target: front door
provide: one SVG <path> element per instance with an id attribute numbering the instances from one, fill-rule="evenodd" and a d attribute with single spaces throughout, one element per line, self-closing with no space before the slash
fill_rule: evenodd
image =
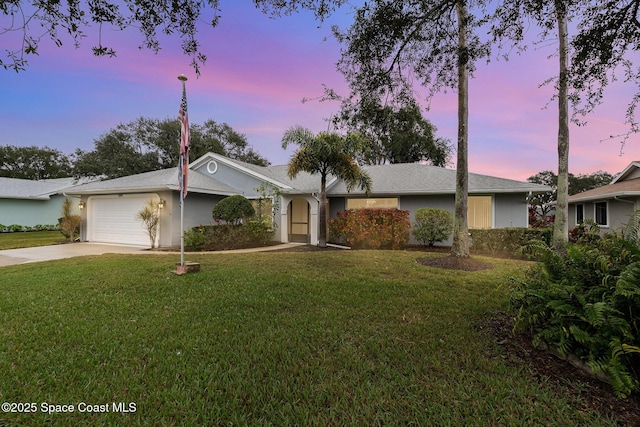
<path id="1" fill-rule="evenodd" d="M 310 209 L 308 202 L 304 199 L 300 198 L 296 198 L 289 203 L 288 210 L 289 214 L 288 237 L 288 242 L 310 243 L 310 229 L 309 225 Z"/>

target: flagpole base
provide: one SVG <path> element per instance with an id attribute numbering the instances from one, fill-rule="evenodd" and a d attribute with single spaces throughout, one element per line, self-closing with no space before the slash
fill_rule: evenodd
<path id="1" fill-rule="evenodd" d="M 192 262 L 185 262 L 184 264 L 178 263 L 175 264 L 176 270 L 175 268 L 174 274 L 179 275 L 183 275 L 188 273 L 199 272 L 200 270 L 200 263 Z"/>

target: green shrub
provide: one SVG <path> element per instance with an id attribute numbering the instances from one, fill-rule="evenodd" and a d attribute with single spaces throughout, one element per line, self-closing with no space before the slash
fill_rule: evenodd
<path id="1" fill-rule="evenodd" d="M 548 228 L 513 228 L 489 229 L 474 229 L 470 231 L 473 244 L 472 249 L 479 251 L 487 251 L 493 254 L 504 252 L 511 254 L 516 253 L 521 247 L 526 245 L 532 241 L 541 241 L 549 244 L 551 240 L 552 230 Z"/>
<path id="2" fill-rule="evenodd" d="M 206 241 L 206 234 L 205 236 L 206 228 L 201 225 L 190 229 L 184 232 L 184 245 L 188 250 L 195 251 L 200 251 L 204 248 Z"/>
<path id="3" fill-rule="evenodd" d="M 59 225 L 48 224 L 44 225 L 42 224 L 38 224 L 34 226 L 24 226 L 16 224 L 11 225 L 7 226 L 0 224 L 0 233 L 18 232 L 33 231 L 59 231 L 60 229 Z M 65 237 L 69 237 L 67 234 Z"/>
<path id="4" fill-rule="evenodd" d="M 245 218 L 249 218 L 255 215 L 255 211 L 250 201 L 242 195 L 233 195 L 225 198 L 216 204 L 212 212 L 214 221 L 224 221 L 228 224 L 237 225 Z"/>
<path id="5" fill-rule="evenodd" d="M 263 219 L 262 221 L 256 220 L 249 221 L 245 224 L 237 225 L 227 224 L 211 225 L 194 227 L 185 231 L 184 237 L 185 241 L 185 246 L 188 250 L 195 251 L 209 251 L 228 250 L 264 246 L 268 244 L 275 234 L 275 230 L 271 226 L 270 221 Z"/>
<path id="6" fill-rule="evenodd" d="M 437 242 L 441 242 L 447 240 L 450 236 L 453 230 L 453 218 L 450 212 L 446 210 L 437 208 L 419 208 L 415 214 L 415 223 L 413 233 L 417 240 L 424 245 L 432 246 Z"/>
<path id="7" fill-rule="evenodd" d="M 410 226 L 409 212 L 405 210 L 391 209 L 351 209 L 337 213 L 337 219 L 329 219 L 329 231 L 332 239 L 343 239 L 350 246 L 357 248 L 368 248 L 377 249 L 383 247 L 389 247 L 393 249 L 400 248 L 408 243 Z"/>
<path id="8" fill-rule="evenodd" d="M 259 220 L 257 219 L 250 220 L 246 225 L 248 234 L 250 235 L 254 243 L 262 246 L 268 244 L 272 239 L 276 231 L 273 222 L 270 217 L 265 217 Z"/>
<path id="9" fill-rule="evenodd" d="M 606 375 L 618 395 L 625 396 L 640 389 L 640 279 L 640 248 L 632 242 L 612 234 L 583 244 L 569 244 L 565 251 L 554 251 L 542 242 L 535 242 L 525 248 L 541 262 L 527 273 L 525 280 L 519 282 L 511 297 L 511 304 L 517 310 L 516 327 L 530 329 L 536 342 L 543 341 L 559 350 L 562 355 L 573 354 L 586 363 L 594 372 Z"/>

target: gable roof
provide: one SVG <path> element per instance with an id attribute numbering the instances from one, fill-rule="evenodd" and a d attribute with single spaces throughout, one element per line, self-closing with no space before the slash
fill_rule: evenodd
<path id="1" fill-rule="evenodd" d="M 233 187 L 233 183 L 222 182 L 206 174 L 196 170 L 211 160 L 219 161 L 259 180 L 271 183 L 287 194 L 309 194 L 319 191 L 320 184 L 319 175 L 302 172 L 294 179 L 288 178 L 288 165 L 268 166 L 259 166 L 243 162 L 212 153 L 208 153 L 191 163 L 188 184 L 189 192 L 226 195 L 242 194 L 241 190 Z M 419 194 L 455 194 L 456 171 L 439 167 L 413 163 L 369 166 L 362 166 L 372 178 L 372 194 L 380 195 Z M 178 174 L 177 167 L 102 181 L 97 181 L 77 186 L 67 191 L 71 194 L 78 195 L 147 192 L 148 191 L 178 191 Z M 539 193 L 551 191 L 550 187 L 532 183 L 469 173 L 469 194 L 506 193 Z M 354 195 L 361 195 L 365 192 L 355 187 L 348 193 L 344 182 L 328 176 L 327 192 L 329 196 Z"/>
<path id="2" fill-rule="evenodd" d="M 268 182 L 277 187 L 284 193 L 291 194 L 306 194 L 319 191 L 319 180 L 318 176 L 303 172 L 299 173 L 294 180 L 288 177 L 288 165 L 266 166 L 260 166 L 233 159 L 214 153 L 208 153 L 190 164 L 190 168 L 197 169 L 210 160 L 215 160 L 224 163 L 229 166 L 252 176 L 259 180 Z"/>
<path id="3" fill-rule="evenodd" d="M 601 200 L 619 197 L 640 197 L 640 161 L 633 161 L 625 169 L 614 178 L 610 184 L 599 187 L 573 195 L 568 198 L 569 203 Z"/>
<path id="4" fill-rule="evenodd" d="M 155 191 L 178 190 L 178 172 L 177 168 L 171 168 L 162 170 L 154 171 L 107 180 L 93 182 L 77 186 L 68 191 L 70 194 L 81 195 L 123 193 L 134 193 L 144 191 Z M 200 173 L 190 169 L 188 177 L 188 189 L 190 192 L 210 194 L 230 195 L 237 194 L 238 190 L 232 187 Z"/>
<path id="5" fill-rule="evenodd" d="M 33 180 L 12 178 L 0 177 L 0 198 L 9 199 L 49 200 L 52 195 L 63 193 L 67 189 L 73 186 L 77 181 L 73 178 L 63 178 L 40 180 Z"/>
<path id="6" fill-rule="evenodd" d="M 640 197 L 640 178 L 636 178 L 610 184 L 586 191 L 575 195 L 569 196 L 568 201 L 570 203 L 600 200 L 618 197 Z"/>
<path id="7" fill-rule="evenodd" d="M 396 164 L 372 166 L 362 166 L 372 179 L 372 194 L 455 194 L 456 188 L 456 171 L 445 168 L 415 163 L 409 164 Z M 539 193 L 551 191 L 550 187 L 542 185 L 484 175 L 469 173 L 469 194 L 502 193 Z M 365 194 L 360 188 L 355 188 L 348 194 L 345 182 L 337 181 L 328 191 L 329 195 Z"/>
<path id="8" fill-rule="evenodd" d="M 614 184 L 618 182 L 623 181 L 632 177 L 636 178 L 639 177 L 638 172 L 640 169 L 640 161 L 632 161 L 629 165 L 612 180 L 611 184 Z"/>

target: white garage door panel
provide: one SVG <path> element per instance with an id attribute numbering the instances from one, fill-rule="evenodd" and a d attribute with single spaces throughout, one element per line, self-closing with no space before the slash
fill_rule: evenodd
<path id="1" fill-rule="evenodd" d="M 97 242 L 112 243 L 150 246 L 148 233 L 145 229 L 141 220 L 137 218 L 137 214 L 146 204 L 149 198 L 158 199 L 155 195 L 148 194 L 144 195 L 113 197 L 97 197 L 89 199 L 88 207 L 91 220 L 89 226 L 88 240 Z"/>

